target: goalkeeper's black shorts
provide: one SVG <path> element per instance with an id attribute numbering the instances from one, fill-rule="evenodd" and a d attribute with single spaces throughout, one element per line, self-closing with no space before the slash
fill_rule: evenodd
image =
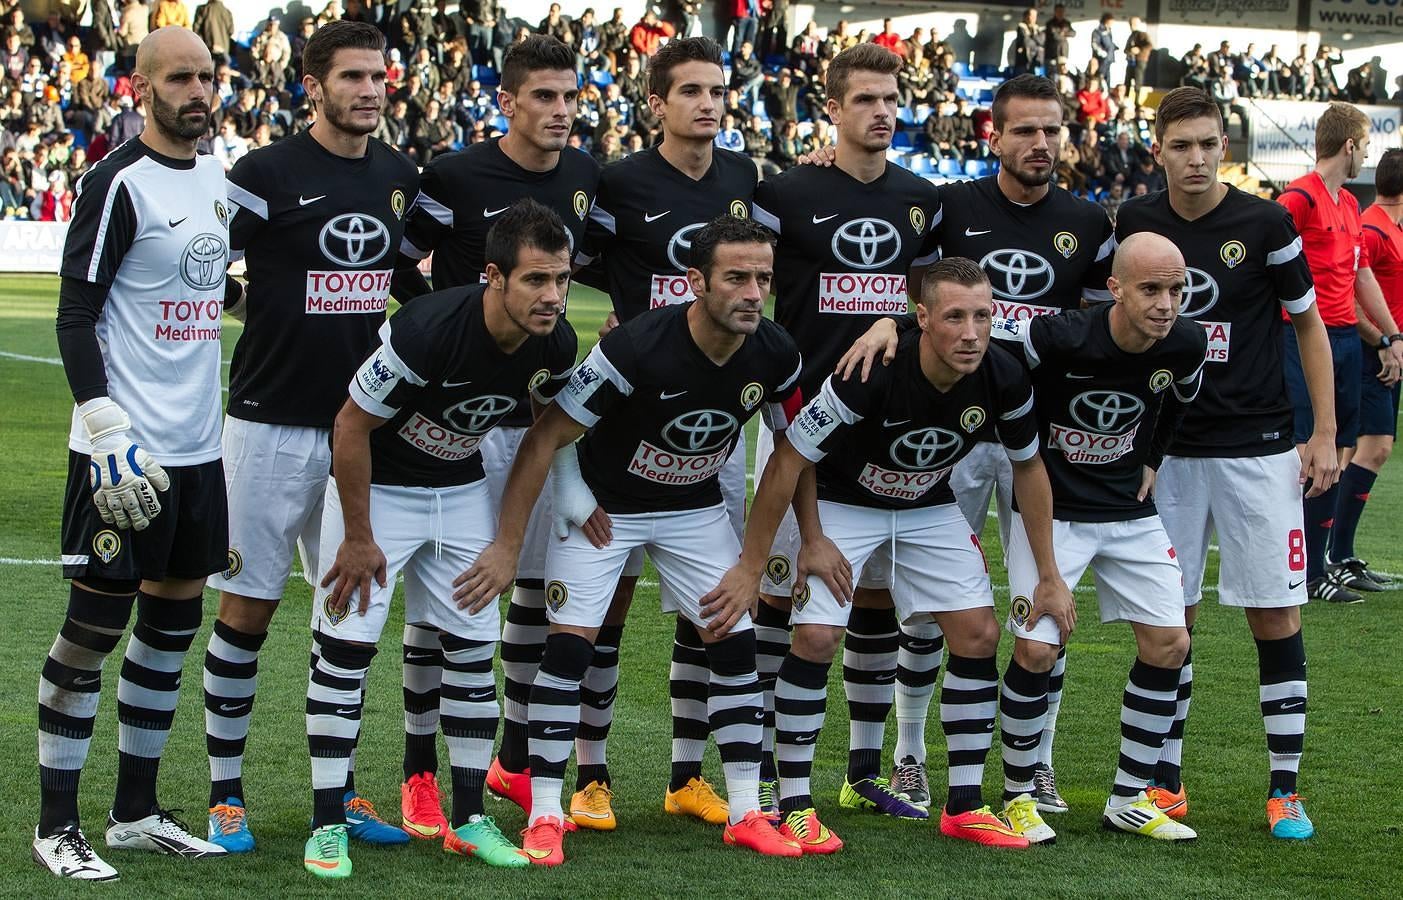
<path id="1" fill-rule="evenodd" d="M 65 493 L 61 537 L 63 577 L 68 578 L 91 576 L 117 581 L 179 579 L 199 579 L 226 569 L 229 565 L 228 518 L 225 480 L 221 460 L 190 466 L 164 468 L 171 481 L 170 489 L 158 494 L 162 509 L 145 530 L 120 529 L 102 520 L 93 501 L 89 482 L 90 456 L 70 450 L 69 471 Z"/>

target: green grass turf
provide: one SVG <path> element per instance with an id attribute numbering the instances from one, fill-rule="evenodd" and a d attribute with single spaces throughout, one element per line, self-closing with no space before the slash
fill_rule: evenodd
<path id="1" fill-rule="evenodd" d="M 623 642 L 621 686 L 611 746 L 620 830 L 610 835 L 582 834 L 567 840 L 570 862 L 559 870 L 498 873 L 422 842 L 394 850 L 353 849 L 357 875 L 342 889 L 319 884 L 301 870 L 300 857 L 311 808 L 303 716 L 310 593 L 305 583 L 293 582 L 262 656 L 259 697 L 245 767 L 252 822 L 260 849 L 252 856 L 198 864 L 112 851 L 123 880 L 97 890 L 105 897 L 314 896 L 337 892 L 381 896 L 813 896 L 1397 896 L 1403 846 L 1387 797 L 1403 761 L 1399 738 L 1403 725 L 1403 617 L 1398 592 L 1370 595 L 1366 604 L 1345 609 L 1314 603 L 1304 610 L 1311 675 L 1310 727 L 1301 787 L 1320 834 L 1304 846 L 1271 840 L 1263 826 L 1266 756 L 1257 702 L 1255 653 L 1241 613 L 1206 602 L 1195 639 L 1196 690 L 1184 761 L 1198 843 L 1171 847 L 1100 831 L 1099 814 L 1117 758 L 1119 697 L 1134 651 L 1128 628 L 1097 625 L 1094 594 L 1079 592 L 1081 626 L 1073 638 L 1056 754 L 1057 771 L 1073 812 L 1054 819 L 1059 843 L 1025 853 L 997 853 L 941 839 L 933 823 L 898 822 L 836 809 L 846 747 L 846 712 L 836 665 L 827 727 L 820 741 L 814 784 L 825 819 L 849 844 L 838 857 L 776 862 L 722 847 L 719 830 L 662 814 L 671 735 L 665 687 L 672 623 L 658 612 L 656 582 L 645 581 Z M 59 884 L 28 861 L 36 813 L 35 694 L 39 668 L 65 613 L 66 589 L 56 567 L 13 561 L 56 559 L 70 398 L 59 366 L 5 357 L 0 360 L 0 611 L 5 634 L 0 666 L 0 753 L 0 896 L 74 895 L 95 889 Z M 374 669 L 357 768 L 359 788 L 389 817 L 396 813 L 401 741 L 397 608 Z M 184 693 L 163 769 L 161 798 L 202 832 L 208 785 L 202 723 L 201 665 L 215 600 L 206 596 L 206 623 L 187 661 Z M 54 359 L 55 278 L 0 278 L 0 353 Z M 1403 470 L 1395 463 L 1380 479 L 1366 517 L 1359 551 L 1378 569 L 1403 573 Z M 107 668 L 107 683 L 82 792 L 83 820 L 99 849 L 115 770 L 115 656 Z M 577 288 L 570 311 L 587 348 L 606 309 L 600 296 Z M 943 740 L 934 714 L 928 732 L 936 797 L 944 793 Z M 515 806 L 488 802 L 509 835 L 525 824 Z M 996 584 L 1004 581 L 993 520 L 985 535 Z M 987 771 L 986 793 L 996 798 L 1001 783 L 996 743 Z M 238 323 L 226 322 L 226 352 L 238 334 Z M 719 764 L 710 750 L 707 771 L 719 783 Z M 999 615 L 1007 611 L 1007 590 L 998 593 Z"/>

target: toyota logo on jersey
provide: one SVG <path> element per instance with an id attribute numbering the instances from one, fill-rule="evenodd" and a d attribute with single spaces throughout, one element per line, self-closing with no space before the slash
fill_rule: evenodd
<path id="1" fill-rule="evenodd" d="M 691 237 L 703 227 L 705 223 L 695 223 L 685 226 L 674 233 L 668 244 L 668 258 L 677 271 L 684 272 L 689 268 L 691 244 Z"/>
<path id="2" fill-rule="evenodd" d="M 504 416 L 515 408 L 517 400 L 501 395 L 487 395 L 470 399 L 444 409 L 442 416 L 451 428 L 466 434 L 480 435 L 488 431 Z"/>
<path id="3" fill-rule="evenodd" d="M 706 453 L 725 447 L 738 428 L 737 420 L 731 415 L 723 411 L 709 409 L 688 412 L 676 417 L 663 428 L 662 433 L 665 440 L 676 450 L 683 453 Z"/>
<path id="4" fill-rule="evenodd" d="M 934 427 L 930 427 L 906 432 L 892 442 L 889 452 L 892 460 L 904 468 L 917 471 L 928 471 L 948 466 L 963 447 L 964 439 L 954 432 Z"/>
<path id="5" fill-rule="evenodd" d="M 228 252 L 226 243 L 220 236 L 210 233 L 201 233 L 192 238 L 183 251 L 180 267 L 180 275 L 185 284 L 197 291 L 207 291 L 222 287 L 228 265 Z"/>
<path id="6" fill-rule="evenodd" d="M 902 243 L 897 229 L 887 221 L 878 218 L 866 217 L 847 221 L 834 232 L 831 242 L 831 249 L 835 258 L 844 264 L 856 269 L 867 270 L 882 268 L 897 258 L 901 251 Z"/>
<path id="7" fill-rule="evenodd" d="M 1086 429 L 1107 434 L 1121 434 L 1137 423 L 1145 410 L 1144 402 L 1133 395 L 1117 391 L 1105 390 L 1085 391 L 1076 396 L 1069 405 L 1070 414 L 1077 423 Z"/>
<path id="8" fill-rule="evenodd" d="M 1187 318 L 1196 319 L 1211 310 L 1219 299 L 1219 288 L 1215 280 L 1205 271 L 1197 268 L 1187 267 L 1181 297 L 1179 314 Z"/>
<path id="9" fill-rule="evenodd" d="M 357 213 L 345 213 L 332 218 L 323 227 L 319 236 L 319 246 L 325 258 L 334 263 L 350 268 L 359 268 L 371 265 L 381 259 L 390 250 L 390 235 L 385 225 L 374 217 Z"/>
<path id="10" fill-rule="evenodd" d="M 1007 248 L 989 252 L 979 262 L 989 278 L 993 292 L 997 298 L 1010 301 L 1024 301 L 1036 299 L 1047 293 L 1054 286 L 1055 274 L 1050 261 L 1033 251 Z"/>

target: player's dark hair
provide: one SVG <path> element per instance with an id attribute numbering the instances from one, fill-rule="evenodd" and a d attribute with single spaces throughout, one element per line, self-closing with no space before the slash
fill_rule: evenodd
<path id="1" fill-rule="evenodd" d="M 1016 98 L 1025 98 L 1037 100 L 1049 100 L 1058 104 L 1060 109 L 1061 97 L 1056 86 L 1050 79 L 1030 73 L 1024 73 L 1006 81 L 996 91 L 992 105 L 992 117 L 994 130 L 1001 131 L 1005 121 L 1006 108 L 1009 101 Z"/>
<path id="2" fill-rule="evenodd" d="M 1184 86 L 1169 91 L 1162 100 L 1156 112 L 1155 125 L 1155 135 L 1156 141 L 1162 142 L 1169 126 L 1181 121 L 1202 118 L 1210 118 L 1217 122 L 1220 133 L 1223 129 L 1221 111 L 1217 104 L 1207 92 L 1197 87 Z"/>
<path id="3" fill-rule="evenodd" d="M 385 47 L 385 36 L 379 29 L 367 23 L 348 20 L 337 20 L 321 26 L 308 38 L 302 53 L 302 72 L 324 83 L 329 74 L 335 54 L 339 49 L 366 49 L 384 53 Z"/>
<path id="4" fill-rule="evenodd" d="M 503 60 L 500 87 L 503 92 L 516 94 L 532 72 L 567 70 L 574 74 L 576 59 L 570 48 L 555 37 L 541 34 L 534 34 L 509 49 Z"/>
<path id="5" fill-rule="evenodd" d="M 944 283 L 970 287 L 988 283 L 988 277 L 978 263 L 971 259 L 963 257 L 946 257 L 931 265 L 924 274 L 921 285 L 921 300 L 928 308 L 933 307 L 937 292 L 937 286 Z"/>
<path id="6" fill-rule="evenodd" d="M 690 62 L 701 62 L 715 64 L 719 69 L 723 65 L 721 48 L 715 40 L 704 37 L 674 38 L 662 46 L 651 58 L 648 64 L 648 90 L 650 95 L 657 95 L 666 101 L 673 81 L 672 72 L 675 67 Z"/>
<path id="7" fill-rule="evenodd" d="M 712 220 L 696 233 L 691 242 L 689 266 L 701 271 L 708 286 L 716 249 L 720 244 L 766 244 L 773 247 L 775 240 L 773 232 L 753 220 L 729 215 L 723 215 Z"/>
<path id="8" fill-rule="evenodd" d="M 873 43 L 868 42 L 857 44 L 837 54 L 831 62 L 824 81 L 827 98 L 836 100 L 840 104 L 845 101 L 849 79 L 852 74 L 859 71 L 896 76 L 903 66 L 903 59 L 889 49 Z"/>
<path id="9" fill-rule="evenodd" d="M 1397 197 L 1403 194 L 1403 149 L 1395 148 L 1386 151 L 1381 158 L 1375 170 L 1375 183 L 1378 196 L 1383 197 Z"/>
<path id="10" fill-rule="evenodd" d="M 557 213 L 531 198 L 522 198 L 498 216 L 485 237 L 484 261 L 495 265 L 508 278 L 518 263 L 520 252 L 523 248 L 533 248 L 550 254 L 570 249 L 570 237 Z"/>

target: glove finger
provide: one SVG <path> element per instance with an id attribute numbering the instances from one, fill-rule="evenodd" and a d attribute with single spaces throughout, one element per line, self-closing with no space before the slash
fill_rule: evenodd
<path id="1" fill-rule="evenodd" d="M 569 523 L 566 519 L 560 516 L 552 516 L 552 534 L 559 540 L 565 540 L 568 536 Z"/>
<path id="2" fill-rule="evenodd" d="M 170 477 L 163 468 L 147 455 L 143 453 L 142 466 L 147 479 L 157 491 L 163 492 L 169 490 L 171 483 Z"/>
<path id="3" fill-rule="evenodd" d="M 134 530 L 144 530 L 150 523 L 142 508 L 142 504 L 134 485 L 132 488 L 122 492 L 120 496 L 122 506 Z"/>
<path id="4" fill-rule="evenodd" d="M 100 516 L 105 523 L 111 524 L 115 524 L 115 518 L 109 506 L 105 492 L 97 492 L 92 495 L 94 504 L 97 509 Z"/>
<path id="5" fill-rule="evenodd" d="M 156 517 L 160 513 L 162 508 L 155 489 L 149 482 L 138 482 L 134 492 L 137 496 L 142 513 L 148 519 Z"/>

